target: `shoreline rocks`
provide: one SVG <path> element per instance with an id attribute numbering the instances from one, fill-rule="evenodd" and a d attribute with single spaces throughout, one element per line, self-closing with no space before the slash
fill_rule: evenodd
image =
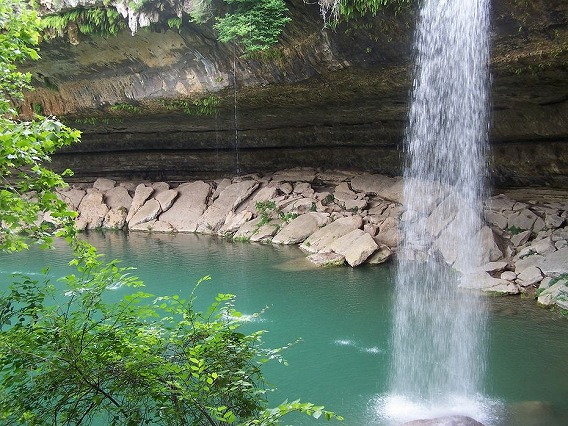
<path id="1" fill-rule="evenodd" d="M 399 226 L 402 221 L 424 220 L 431 229 L 431 240 L 422 254 L 438 256 L 459 270 L 455 248 L 440 243 L 440 238 L 452 230 L 452 224 L 460 212 L 452 201 L 456 196 L 451 189 L 424 184 L 424 193 L 432 199 L 426 212 L 403 211 L 402 200 L 403 179 L 368 173 L 318 171 L 314 169 L 290 169 L 267 175 L 249 175 L 211 181 L 198 181 L 173 184 L 162 182 L 119 182 L 101 177 L 91 184 L 74 184 L 59 193 L 60 198 L 73 210 L 77 211 L 76 226 L 79 230 L 103 228 L 151 232 L 188 232 L 222 236 L 229 240 L 242 240 L 276 244 L 298 245 L 307 255 L 307 259 L 319 266 L 377 264 L 386 262 L 396 255 L 401 238 Z M 484 222 L 479 230 L 480 250 L 479 268 L 464 275 L 461 285 L 491 294 L 532 294 L 542 306 L 568 308 L 568 193 L 555 198 L 538 198 L 538 192 L 531 190 L 534 199 L 517 200 L 503 193 L 489 198 L 484 203 Z M 442 212 L 443 218 L 436 217 Z"/>

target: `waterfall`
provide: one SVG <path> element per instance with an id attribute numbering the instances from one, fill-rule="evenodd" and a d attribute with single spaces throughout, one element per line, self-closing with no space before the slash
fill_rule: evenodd
<path id="1" fill-rule="evenodd" d="M 480 236 L 483 197 L 485 193 L 487 132 L 489 39 L 489 0 L 425 0 L 422 5 L 415 37 L 416 61 L 411 104 L 405 144 L 404 186 L 404 213 L 401 220 L 401 244 L 397 266 L 390 401 L 419 407 L 415 415 L 422 418 L 453 414 L 462 414 L 480 417 L 477 407 L 484 370 L 485 344 L 484 334 L 486 314 L 482 298 L 458 287 L 461 279 L 481 261 Z"/>

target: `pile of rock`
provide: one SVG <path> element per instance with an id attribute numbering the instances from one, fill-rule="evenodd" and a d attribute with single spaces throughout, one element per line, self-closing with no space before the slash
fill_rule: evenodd
<path id="1" fill-rule="evenodd" d="M 418 220 L 413 212 L 404 212 L 401 205 L 403 184 L 402 179 L 367 173 L 317 171 L 313 169 L 292 169 L 265 176 L 251 175 L 208 182 L 197 181 L 171 185 L 164 182 L 150 183 L 116 182 L 102 177 L 90 185 L 75 185 L 59 194 L 79 214 L 75 222 L 79 230 L 100 228 L 158 232 L 190 232 L 219 235 L 231 239 L 280 244 L 296 244 L 309 255 L 307 259 L 320 266 L 348 264 L 353 267 L 363 264 L 380 264 L 390 259 L 400 243 L 399 225 L 402 220 Z M 567 308 L 568 238 L 568 200 L 546 203 L 521 203 L 503 195 L 489 198 L 485 206 L 486 225 L 479 230 L 483 243 L 481 266 L 474 277 L 468 276 L 466 280 L 487 292 L 503 294 L 515 294 L 538 289 L 539 302 L 546 305 L 557 305 Z M 433 246 L 448 263 L 459 269 L 453 252 L 439 243 L 445 233 L 450 232 L 453 218 L 460 214 L 449 192 L 427 187 L 424 192 L 432 201 L 430 211 L 422 212 L 424 220 L 432 222 Z M 447 219 L 440 221 L 431 220 L 437 214 Z"/>

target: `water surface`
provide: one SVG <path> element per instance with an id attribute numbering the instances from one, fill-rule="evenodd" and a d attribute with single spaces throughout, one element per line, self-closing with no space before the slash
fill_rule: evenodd
<path id="1" fill-rule="evenodd" d="M 345 417 L 344 426 L 391 424 L 377 412 L 383 398 L 388 392 L 394 270 L 389 266 L 323 269 L 312 269 L 298 248 L 228 242 L 217 238 L 193 235 L 150 235 L 107 232 L 90 234 L 88 239 L 106 254 L 107 259 L 119 258 L 137 268 L 136 272 L 146 283 L 146 290 L 157 295 L 178 293 L 187 296 L 199 278 L 209 274 L 213 279 L 200 288 L 198 304 L 206 308 L 218 292 L 237 294 L 237 308 L 246 315 L 268 308 L 261 318 L 250 323 L 251 329 L 267 329 L 265 340 L 270 347 L 280 346 L 301 338 L 301 342 L 292 347 L 284 354 L 290 365 L 269 364 L 265 371 L 268 382 L 279 389 L 269 396 L 273 404 L 298 398 L 323 405 Z M 534 301 L 515 298 L 489 299 L 489 347 L 483 398 L 497 403 L 490 424 L 541 425 L 568 425 L 568 321 L 535 306 Z M 0 254 L 0 285 L 5 286 L 13 272 L 31 274 L 40 279 L 41 269 L 50 265 L 49 275 L 55 277 L 68 273 L 69 250 L 61 245 L 54 251 L 33 250 L 13 255 Z M 317 424 L 307 417 L 293 417 L 284 424 L 302 425 Z M 499 410 L 500 406 L 512 408 L 520 416 L 513 421 Z M 122 288 L 112 292 L 116 298 L 132 290 Z"/>

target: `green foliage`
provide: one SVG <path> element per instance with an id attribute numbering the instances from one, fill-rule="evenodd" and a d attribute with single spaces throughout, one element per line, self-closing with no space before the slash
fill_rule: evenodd
<path id="1" fill-rule="evenodd" d="M 114 112 L 119 112 L 138 113 L 142 111 L 142 110 L 139 106 L 127 103 L 117 103 L 111 106 L 110 105 L 110 110 Z"/>
<path id="2" fill-rule="evenodd" d="M 111 304 L 104 301 L 105 292 L 117 286 L 139 287 L 141 282 L 115 261 L 105 264 L 99 261 L 93 249 L 85 245 L 78 248 L 79 257 L 75 261 L 79 274 L 65 277 L 62 286 L 21 277 L 0 301 L 0 418 L 4 423 L 41 425 L 90 423 L 93 419 L 106 419 L 110 425 L 218 425 L 222 424 L 261 425 L 277 424 L 282 416 L 291 412 L 302 412 L 317 418 L 339 418 L 311 403 L 285 403 L 273 409 L 266 409 L 265 395 L 268 390 L 263 384 L 261 366 L 270 361 L 284 362 L 281 353 L 285 348 L 267 349 L 262 346 L 263 330 L 248 334 L 242 331 L 241 314 L 234 309 L 234 295 L 220 294 L 205 312 L 194 311 L 195 289 L 211 277 L 203 278 L 185 300 L 178 295 L 157 297 L 138 291 L 124 297 L 119 303 Z"/>
<path id="3" fill-rule="evenodd" d="M 258 226 L 259 228 L 264 225 L 270 223 L 273 219 L 277 218 L 281 220 L 282 222 L 287 223 L 296 218 L 299 214 L 290 212 L 285 213 L 278 207 L 276 205 L 275 201 L 271 200 L 267 200 L 265 201 L 257 201 L 255 204 L 255 208 L 257 209 L 260 219 Z"/>
<path id="4" fill-rule="evenodd" d="M 73 249 L 74 257 L 70 263 L 78 271 L 55 283 L 18 276 L 6 294 L 0 296 L 0 423 L 12 425 L 53 425 L 90 424 L 95 418 L 109 425 L 219 425 L 223 424 L 266 425 L 278 424 L 280 417 L 291 412 L 301 412 L 317 418 L 340 418 L 320 407 L 296 401 L 267 410 L 261 365 L 272 360 L 282 362 L 281 351 L 286 348 L 266 349 L 262 346 L 263 330 L 247 334 L 241 329 L 240 314 L 235 310 L 233 295 L 220 294 L 206 312 L 194 311 L 194 291 L 185 300 L 177 295 L 156 298 L 139 290 L 127 295 L 118 303 L 105 303 L 107 290 L 121 286 L 138 287 L 143 284 L 115 260 L 105 264 L 92 246 L 77 239 L 73 229 L 73 215 L 57 197 L 54 190 L 64 185 L 62 177 L 42 166 L 54 150 L 77 141 L 80 134 L 55 120 L 38 117 L 29 122 L 15 121 L 10 100 L 23 98 L 21 91 L 29 86 L 29 75 L 18 73 L 12 64 L 27 58 L 38 59 L 33 45 L 38 41 L 38 20 L 22 0 L 4 0 L 0 5 L 0 67 L 2 71 L 0 107 L 0 250 L 12 251 L 26 248 L 29 240 L 48 245 L 54 233 L 65 237 Z M 41 220 L 47 211 L 51 214 L 52 227 Z"/>
<path id="5" fill-rule="evenodd" d="M 169 110 L 182 110 L 185 114 L 193 116 L 205 116 L 214 114 L 221 101 L 219 97 L 214 95 L 211 95 L 203 98 L 191 100 L 187 99 L 176 99 L 162 100 L 162 104 Z"/>
<path id="6" fill-rule="evenodd" d="M 354 18 L 354 17 L 368 14 L 375 15 L 378 11 L 387 7 L 394 7 L 399 10 L 413 3 L 413 0 L 342 0 L 340 6 L 340 14 L 342 18 L 346 20 Z"/>
<path id="7" fill-rule="evenodd" d="M 182 18 L 180 17 L 174 17 L 176 18 L 172 18 L 168 19 L 167 23 L 169 28 L 180 30 L 182 23 Z"/>
<path id="8" fill-rule="evenodd" d="M 35 47 L 39 40 L 39 34 L 37 27 L 39 20 L 35 12 L 26 7 L 25 2 L 15 1 L 0 1 L 0 65 L 0 116 L 15 115 L 16 111 L 12 108 L 11 101 L 23 100 L 23 91 L 30 88 L 31 74 L 19 72 L 16 68 L 18 64 L 28 59 L 37 60 L 39 56 Z"/>
<path id="9" fill-rule="evenodd" d="M 520 233 L 526 231 L 523 229 L 518 227 L 513 225 L 514 226 L 507 227 L 507 229 L 506 229 L 511 235 L 515 235 L 520 234 Z"/>
<path id="10" fill-rule="evenodd" d="M 72 23 L 76 24 L 78 29 L 82 34 L 89 35 L 93 34 L 106 36 L 107 35 L 115 35 L 121 30 L 127 27 L 127 24 L 123 17 L 114 8 L 108 7 L 98 7 L 89 9 L 79 8 L 53 15 L 47 15 L 42 18 L 41 23 L 43 30 L 53 30 L 57 36 L 62 37 Z"/>
<path id="11" fill-rule="evenodd" d="M 561 281 L 566 280 L 566 286 L 568 286 L 568 273 L 563 273 L 558 276 L 552 279 L 549 284 L 549 287 Z"/>
<path id="12" fill-rule="evenodd" d="M 0 250 L 15 251 L 26 248 L 30 238 L 41 244 L 49 245 L 55 231 L 59 228 L 63 228 L 72 233 L 70 224 L 74 214 L 68 211 L 64 203 L 55 196 L 55 189 L 65 186 L 63 178 L 45 167 L 44 163 L 49 162 L 51 154 L 58 149 L 78 141 L 80 133 L 65 126 L 57 120 L 36 116 L 33 121 L 20 121 L 13 118 L 16 113 L 10 101 L 23 99 L 23 89 L 29 89 L 30 76 L 16 70 L 16 64 L 26 59 L 39 59 L 35 46 L 39 39 L 38 27 L 39 21 L 33 11 L 29 10 L 25 3 L 18 0 L 12 0 L 0 3 L 0 56 L 2 77 L 0 83 L 0 213 L 2 220 L 0 231 Z M 49 211 L 51 224 L 40 221 Z"/>
<path id="13" fill-rule="evenodd" d="M 266 50 L 276 43 L 285 26 L 291 19 L 287 16 L 288 10 L 284 0 L 265 0 L 261 1 L 253 0 L 223 0 L 231 6 L 231 10 L 222 17 L 218 17 L 215 26 L 219 34 L 219 40 L 226 43 L 233 41 L 241 44 L 244 48 L 245 52 L 253 52 Z"/>
<path id="14" fill-rule="evenodd" d="M 380 10 L 389 7 L 394 7 L 397 12 L 412 4 L 415 0 L 319 0 L 321 13 L 325 23 L 334 25 L 341 20 L 348 21 L 368 14 L 375 15 Z"/>

